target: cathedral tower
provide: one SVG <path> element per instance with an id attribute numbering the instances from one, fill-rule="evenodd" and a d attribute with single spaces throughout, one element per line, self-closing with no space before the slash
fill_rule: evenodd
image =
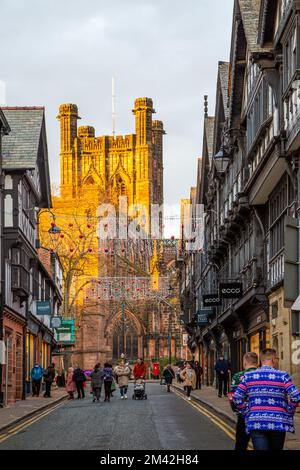
<path id="1" fill-rule="evenodd" d="M 150 205 L 152 201 L 153 194 L 152 183 L 152 114 L 156 112 L 153 108 L 153 104 L 152 99 L 144 97 L 135 99 L 133 113 L 135 116 L 136 138 L 136 148 L 135 152 L 136 172 L 136 203 L 143 205 L 150 214 Z"/>
<path id="2" fill-rule="evenodd" d="M 78 107 L 74 104 L 62 104 L 59 109 L 59 113 L 58 118 L 60 122 L 61 150 L 60 157 L 61 179 L 61 196 L 66 199 L 75 196 L 77 187 L 78 186 L 79 168 L 77 138 L 77 120 L 81 118 L 78 115 Z"/>

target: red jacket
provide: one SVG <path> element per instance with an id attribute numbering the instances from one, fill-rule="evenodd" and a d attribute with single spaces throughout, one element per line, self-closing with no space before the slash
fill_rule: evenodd
<path id="1" fill-rule="evenodd" d="M 136 363 L 138 364 L 135 364 L 133 371 L 134 378 L 137 379 L 141 378 L 145 378 L 146 374 L 146 365 L 144 363 L 140 364 Z"/>

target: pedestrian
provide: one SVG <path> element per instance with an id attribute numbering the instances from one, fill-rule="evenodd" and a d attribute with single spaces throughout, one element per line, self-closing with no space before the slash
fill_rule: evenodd
<path id="1" fill-rule="evenodd" d="M 218 381 L 218 397 L 222 398 L 222 393 L 224 393 L 224 397 L 227 397 L 228 393 L 228 384 L 230 365 L 228 361 L 224 358 L 223 354 L 221 354 L 218 360 L 215 365 L 215 369 Z"/>
<path id="2" fill-rule="evenodd" d="M 141 358 L 138 358 L 133 370 L 134 379 L 136 380 L 140 379 L 145 380 L 146 376 L 146 366 L 144 362 Z"/>
<path id="3" fill-rule="evenodd" d="M 183 364 L 180 364 L 177 368 L 176 374 L 177 382 L 178 383 L 182 383 L 182 380 L 180 376 L 182 371 L 183 371 Z"/>
<path id="4" fill-rule="evenodd" d="M 194 367 L 194 368 L 196 375 L 196 389 L 201 389 L 201 378 L 203 374 L 203 369 L 200 365 L 198 361 L 196 361 Z"/>
<path id="5" fill-rule="evenodd" d="M 53 363 L 49 365 L 43 375 L 44 380 L 45 384 L 45 390 L 44 397 L 47 398 L 51 398 L 51 387 L 53 382 L 55 378 L 55 367 Z"/>
<path id="6" fill-rule="evenodd" d="M 33 398 L 35 396 L 39 397 L 40 389 L 43 376 L 43 369 L 39 364 L 37 362 L 31 370 L 32 388 L 32 394 Z"/>
<path id="7" fill-rule="evenodd" d="M 184 388 L 186 392 L 187 398 L 190 402 L 191 398 L 190 395 L 192 390 L 195 389 L 196 385 L 196 374 L 194 370 L 189 362 L 185 362 L 185 367 L 181 373 L 180 376 L 183 381 Z"/>
<path id="8" fill-rule="evenodd" d="M 256 370 L 258 366 L 258 357 L 256 353 L 252 352 L 247 352 L 243 357 L 243 366 L 244 370 L 233 375 L 231 386 L 231 395 L 234 394 L 238 386 L 244 378 L 246 373 Z M 233 403 L 233 411 L 237 412 L 236 437 L 235 450 L 241 450 L 246 451 L 250 440 L 250 435 L 246 433 L 246 428 L 245 417 L 243 413 L 239 412 Z"/>
<path id="9" fill-rule="evenodd" d="M 68 400 L 74 399 L 74 393 L 76 390 L 76 385 L 74 381 L 73 380 L 74 369 L 73 367 L 69 367 L 67 375 L 66 386 L 66 390 L 69 395 Z"/>
<path id="10" fill-rule="evenodd" d="M 113 380 L 113 373 L 111 364 L 107 363 L 105 363 L 102 372 L 102 378 L 104 383 L 105 397 L 105 402 L 110 402 L 111 392 L 111 387 Z"/>
<path id="11" fill-rule="evenodd" d="M 61 368 L 62 369 L 59 369 L 57 374 L 56 381 L 58 387 L 65 387 L 66 383 L 65 375 L 65 371 Z"/>
<path id="12" fill-rule="evenodd" d="M 129 379 L 131 374 L 131 370 L 129 366 L 125 363 L 123 359 L 122 359 L 119 364 L 115 367 L 114 372 L 115 375 L 117 379 L 118 386 L 120 391 L 121 399 L 127 399 L 127 394 Z"/>
<path id="13" fill-rule="evenodd" d="M 98 403 L 100 400 L 101 392 L 103 381 L 102 374 L 102 370 L 100 364 L 96 364 L 93 371 L 90 375 L 91 379 L 91 385 L 93 393 L 93 402 L 97 401 Z"/>
<path id="14" fill-rule="evenodd" d="M 77 399 L 83 399 L 85 398 L 84 385 L 87 379 L 82 369 L 78 365 L 73 374 L 73 380 L 75 383 L 77 391 Z"/>
<path id="15" fill-rule="evenodd" d="M 278 360 L 276 351 L 273 349 L 265 349 L 261 354 L 261 362 L 262 366 L 254 371 L 246 372 L 241 382 L 234 393 L 233 400 L 239 411 L 245 414 L 246 430 L 250 434 L 254 450 L 283 450 L 286 434 L 286 432 L 295 433 L 293 419 L 296 408 L 300 403 L 300 393 L 297 389 L 288 373 L 275 368 Z"/>
<path id="16" fill-rule="evenodd" d="M 172 384 L 173 379 L 175 379 L 175 374 L 173 370 L 171 365 L 169 364 L 163 371 L 163 376 L 165 379 L 165 380 L 167 387 L 167 391 L 170 392 L 170 387 Z"/>

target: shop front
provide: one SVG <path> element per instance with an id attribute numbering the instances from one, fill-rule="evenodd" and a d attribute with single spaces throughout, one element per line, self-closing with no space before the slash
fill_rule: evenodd
<path id="1" fill-rule="evenodd" d="M 5 363 L 2 369 L 2 384 L 4 395 L 4 404 L 7 405 L 14 403 L 14 402 L 23 398 L 23 379 L 24 363 L 23 359 L 24 355 L 23 353 L 24 345 L 24 334 L 26 322 L 25 318 L 5 308 L 4 313 L 4 331 L 5 353 Z"/>
<path id="2" fill-rule="evenodd" d="M 31 394 L 31 370 L 37 362 L 43 369 L 47 368 L 51 361 L 51 355 L 54 344 L 53 333 L 34 317 L 30 317 L 28 321 L 26 337 L 26 394 Z"/>
<path id="3" fill-rule="evenodd" d="M 270 333 L 268 319 L 266 313 L 263 311 L 258 311 L 249 318 L 247 333 L 247 351 L 255 352 L 259 357 L 262 350 L 270 347 Z"/>

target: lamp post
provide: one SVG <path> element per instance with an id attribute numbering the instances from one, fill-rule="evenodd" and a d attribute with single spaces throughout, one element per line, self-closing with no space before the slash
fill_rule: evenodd
<path id="1" fill-rule="evenodd" d="M 225 173 L 230 161 L 230 158 L 226 152 L 224 145 L 222 145 L 219 151 L 214 157 L 214 161 L 216 169 L 218 173 Z"/>
<path id="2" fill-rule="evenodd" d="M 40 248 L 39 232 L 40 216 L 45 213 L 49 213 L 52 217 L 52 221 L 50 229 L 48 231 L 49 234 L 52 242 L 56 242 L 58 237 L 61 232 L 61 230 L 56 224 L 56 217 L 54 213 L 49 209 L 44 209 L 46 210 L 39 211 L 37 215 L 38 235 L 38 237 L 36 243 L 36 248 Z"/>

